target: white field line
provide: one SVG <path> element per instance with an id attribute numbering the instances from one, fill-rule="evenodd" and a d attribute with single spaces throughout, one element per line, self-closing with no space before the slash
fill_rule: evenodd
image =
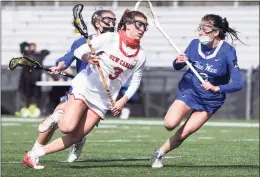
<path id="1" fill-rule="evenodd" d="M 5 122 L 0 124 L 3 126 L 22 126 L 22 124 L 20 123 L 9 122 Z"/>
<path id="2" fill-rule="evenodd" d="M 100 122 L 101 125 L 106 124 L 111 124 L 116 125 L 120 124 L 127 125 L 162 125 L 163 127 L 163 121 L 161 120 L 156 121 L 155 119 L 154 121 L 148 120 L 105 120 Z M 259 123 L 245 123 L 227 122 L 207 122 L 204 126 L 223 127 L 255 127 L 259 128 Z M 31 118 L 2 118 L 1 121 L 4 122 L 39 122 L 43 119 Z"/>
<path id="3" fill-rule="evenodd" d="M 259 142 L 259 139 L 233 139 L 232 141 L 238 142 L 241 141 L 256 142 Z"/>
<path id="4" fill-rule="evenodd" d="M 214 137 L 198 137 L 198 139 L 205 140 L 211 140 L 216 138 Z"/>

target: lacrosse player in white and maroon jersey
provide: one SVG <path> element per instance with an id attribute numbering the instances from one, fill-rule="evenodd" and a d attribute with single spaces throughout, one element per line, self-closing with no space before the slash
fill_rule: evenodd
<path id="1" fill-rule="evenodd" d="M 89 56 L 90 49 L 88 45 L 84 44 L 74 51 L 74 55 L 78 58 L 89 63 L 86 69 L 82 70 L 72 81 L 72 93 L 69 97 L 66 106 L 66 110 L 64 114 L 60 116 L 58 123 L 59 129 L 66 135 L 53 141 L 49 144 L 29 151 L 24 157 L 23 162 L 28 167 L 36 169 L 43 169 L 44 167 L 39 164 L 39 157 L 66 149 L 72 145 L 72 144 L 80 142 L 82 138 L 90 132 L 99 121 L 100 119 L 104 119 L 106 113 L 109 108 L 114 115 L 118 115 L 128 100 L 135 93 L 139 86 L 141 81 L 142 73 L 145 63 L 145 54 L 140 45 L 140 41 L 147 29 L 147 17 L 142 13 L 138 11 L 132 11 L 126 10 L 123 15 L 118 25 L 118 32 L 101 34 L 92 40 L 92 44 L 97 54 Z M 110 89 L 114 101 L 119 93 L 121 87 L 125 84 L 128 79 L 131 79 L 129 87 L 122 98 L 116 101 L 114 105 L 110 105 L 110 101 L 99 74 L 95 65 L 99 63 L 102 71 L 103 71 L 105 79 Z M 83 117 L 84 113 L 87 116 Z"/>
<path id="2" fill-rule="evenodd" d="M 65 106 L 67 102 L 68 98 L 68 94 L 71 94 L 71 89 L 61 98 L 61 102 L 57 106 L 52 114 L 46 118 L 40 123 L 38 128 L 40 132 L 34 145 L 32 149 L 42 147 L 47 144 L 53 135 L 57 127 L 57 122 L 60 115 L 64 114 L 65 110 Z M 90 40 L 99 35 L 108 32 L 114 32 L 116 20 L 115 15 L 112 11 L 103 9 L 94 12 L 91 19 L 91 24 L 95 29 L 97 34 L 89 35 Z M 71 65 L 74 60 L 76 60 L 76 67 L 77 73 L 85 69 L 88 63 L 82 61 L 82 60 L 78 59 L 74 56 L 74 52 L 77 48 L 86 43 L 86 39 L 82 36 L 79 40 L 74 41 L 69 51 L 63 57 L 59 58 L 56 62 L 56 66 L 50 68 L 52 74 L 57 74 L 66 69 Z M 83 137 L 79 143 L 73 144 L 68 157 L 68 162 L 73 162 L 77 160 L 81 155 L 82 149 L 86 141 L 86 137 Z"/>

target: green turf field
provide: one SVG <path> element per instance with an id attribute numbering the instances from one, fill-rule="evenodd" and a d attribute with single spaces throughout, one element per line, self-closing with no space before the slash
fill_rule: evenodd
<path id="1" fill-rule="evenodd" d="M 2 122 L 2 132 L 1 136 L 2 140 L 2 176 L 5 177 L 9 176 L 32 177 L 40 176 L 45 177 L 68 177 L 79 176 L 102 177 L 167 177 L 173 176 L 176 177 L 197 177 L 201 176 L 206 177 L 240 177 L 259 176 L 259 127 L 221 127 L 207 126 L 203 127 L 197 132 L 186 140 L 180 148 L 167 154 L 164 161 L 165 167 L 161 169 L 152 169 L 150 166 L 150 158 L 151 154 L 155 148 L 160 146 L 167 138 L 175 132 L 167 132 L 162 125 L 140 125 L 114 124 L 112 123 L 106 124 L 104 120 L 97 129 L 96 127 L 87 138 L 87 142 L 85 146 L 81 157 L 78 162 L 72 163 L 66 163 L 68 150 L 46 156 L 42 160 L 42 164 L 46 168 L 42 170 L 37 170 L 25 168 L 21 163 L 25 150 L 30 149 L 34 143 L 37 136 L 37 122 L 30 123 L 14 122 Z M 61 135 L 58 130 L 54 137 Z"/>

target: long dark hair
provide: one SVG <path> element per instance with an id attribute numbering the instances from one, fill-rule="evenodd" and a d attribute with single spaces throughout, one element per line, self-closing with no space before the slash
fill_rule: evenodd
<path id="1" fill-rule="evenodd" d="M 101 17 L 103 13 L 109 13 L 113 15 L 114 17 L 115 15 L 112 11 L 108 10 L 98 10 L 94 12 L 91 18 L 91 23 L 93 27 L 97 30 L 99 28 L 97 28 L 95 23 L 100 19 L 95 18 L 95 15 L 97 15 Z"/>
<path id="2" fill-rule="evenodd" d="M 221 16 L 213 14 L 207 14 L 201 19 L 204 21 L 211 21 L 213 22 L 213 26 L 219 29 L 219 33 L 218 37 L 222 40 L 224 40 L 225 39 L 227 35 L 226 33 L 228 33 L 230 36 L 232 41 L 232 45 L 234 40 L 239 40 L 241 43 L 246 44 L 240 40 L 237 33 L 239 33 L 239 32 L 229 27 L 229 23 L 226 18 L 222 18 Z"/>
<path id="3" fill-rule="evenodd" d="M 147 18 L 142 12 L 138 11 L 131 11 L 128 9 L 126 9 L 123 14 L 118 24 L 118 26 L 117 31 L 122 30 L 126 30 L 126 23 L 130 23 L 132 19 L 133 21 L 134 17 L 138 16 L 144 18 L 146 21 L 147 19 Z"/>

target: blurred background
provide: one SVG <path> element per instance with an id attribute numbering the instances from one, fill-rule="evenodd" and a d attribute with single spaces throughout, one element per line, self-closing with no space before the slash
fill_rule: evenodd
<path id="1" fill-rule="evenodd" d="M 35 117 L 47 115 L 51 113 L 59 101 L 59 96 L 63 95 L 68 88 L 69 82 L 68 78 L 58 77 L 53 77 L 41 71 L 33 71 L 33 73 L 26 73 L 20 68 L 10 71 L 7 70 L 9 62 L 11 58 L 21 56 L 21 53 L 25 53 L 35 58 L 46 67 L 53 66 L 58 58 L 64 55 L 69 49 L 74 40 L 81 37 L 73 32 L 72 21 L 72 9 L 75 4 L 81 3 L 85 6 L 83 12 L 83 17 L 90 29 L 90 33 L 95 33 L 90 23 L 91 16 L 95 11 L 101 8 L 114 11 L 119 22 L 123 12 L 126 8 L 133 9 L 136 1 L 115 1 L 75 1 L 71 2 L 47 1 L 42 2 L 32 1 L 8 1 L 2 2 L 2 45 L 1 68 L 1 115 L 13 115 L 25 117 Z M 247 46 L 235 40 L 234 45 L 237 51 L 238 62 L 243 74 L 245 87 L 241 91 L 228 95 L 226 103 L 214 116 L 215 118 L 238 119 L 244 119 L 248 120 L 253 119 L 259 120 L 259 2 L 240 1 L 218 2 L 158 1 L 152 1 L 155 12 L 158 17 L 162 27 L 165 31 L 179 48 L 184 51 L 192 39 L 197 37 L 197 28 L 201 19 L 205 14 L 214 13 L 227 18 L 230 26 L 240 32 L 239 37 Z M 185 71 L 173 71 L 172 62 L 177 54 L 167 41 L 157 29 L 150 26 L 142 41 L 142 45 L 146 52 L 147 56 L 147 61 L 141 86 L 139 90 L 137 99 L 132 103 L 128 105 L 129 109 L 127 116 L 136 117 L 154 117 L 163 118 L 168 108 L 175 98 L 177 85 L 181 77 Z M 75 62 L 69 72 L 75 75 Z M 31 85 L 31 87 L 23 87 L 27 81 L 27 85 Z M 35 83 L 43 80 L 42 84 Z"/>

